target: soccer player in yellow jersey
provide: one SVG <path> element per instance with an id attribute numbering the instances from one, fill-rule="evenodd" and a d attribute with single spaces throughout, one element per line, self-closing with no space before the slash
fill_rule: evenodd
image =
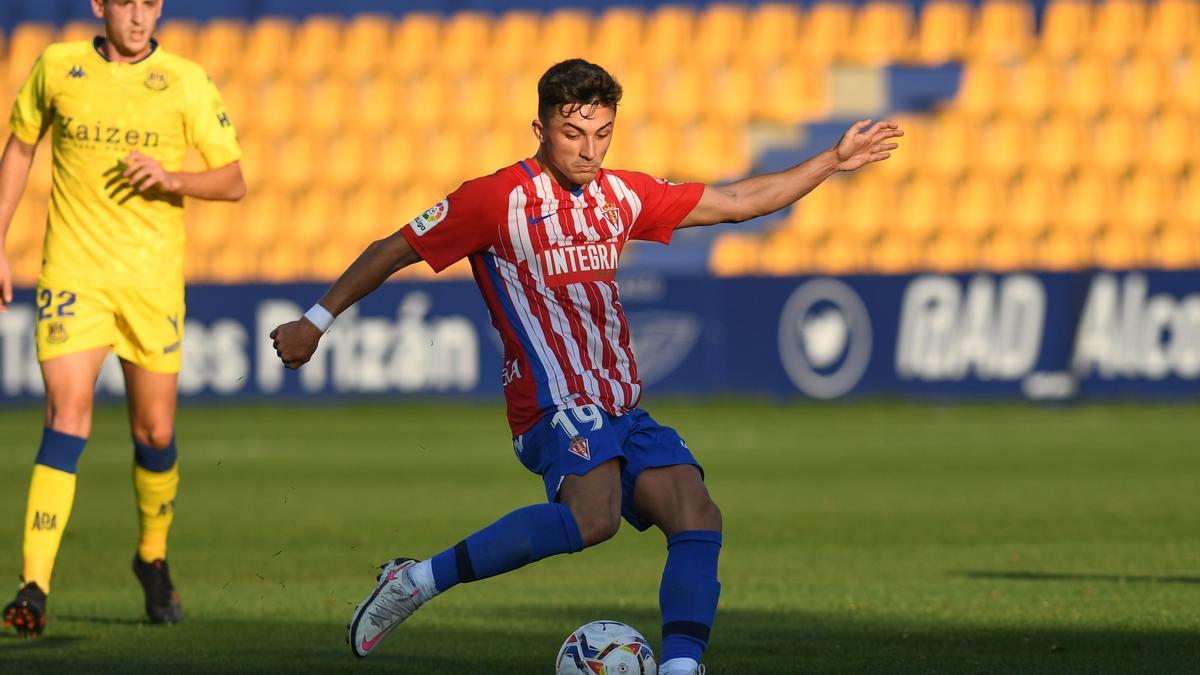
<path id="1" fill-rule="evenodd" d="M 133 567 L 145 593 L 147 613 L 153 623 L 178 623 L 183 614 L 166 566 L 166 545 L 178 482 L 174 422 L 185 313 L 182 264 L 184 242 L 183 209 L 185 198 L 238 201 L 245 193 L 236 134 L 216 88 L 199 65 L 161 50 L 152 36 L 162 12 L 162 0 L 90 0 L 95 15 L 104 21 L 105 35 L 94 40 L 50 45 L 36 62 L 12 109 L 10 137 L 0 160 L 0 240 L 2 244 L 29 173 L 36 145 L 46 132 L 52 135 L 53 178 L 41 276 L 37 292 L 37 347 L 46 390 L 46 423 L 30 486 L 24 532 L 22 588 L 4 611 L 5 624 L 32 638 L 43 632 L 53 566 L 74 499 L 77 463 L 90 432 L 94 384 L 108 351 L 119 356 L 126 384 L 135 458 L 133 474 L 141 532 Z M 12 302 L 11 271 L 0 244 L 0 313 Z M 198 173 L 179 172 L 187 146 L 198 148 L 209 169 Z"/>

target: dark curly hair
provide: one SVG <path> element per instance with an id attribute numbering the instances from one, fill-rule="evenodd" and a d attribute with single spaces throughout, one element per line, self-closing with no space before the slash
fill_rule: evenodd
<path id="1" fill-rule="evenodd" d="M 554 111 L 566 117 L 585 106 L 594 105 L 610 108 L 615 111 L 622 96 L 622 89 L 619 83 L 602 67 L 581 59 L 571 59 L 554 65 L 545 72 L 538 82 L 538 116 L 543 122 L 547 122 Z"/>

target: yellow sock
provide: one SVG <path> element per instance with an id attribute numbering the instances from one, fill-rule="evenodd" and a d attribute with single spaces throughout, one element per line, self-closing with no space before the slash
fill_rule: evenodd
<path id="1" fill-rule="evenodd" d="M 175 501 L 179 480 L 178 463 L 173 463 L 169 469 L 159 472 L 149 470 L 137 465 L 134 466 L 134 482 L 139 514 L 140 536 L 138 555 L 144 563 L 166 558 L 168 532 L 173 520 Z"/>
<path id="2" fill-rule="evenodd" d="M 76 474 L 39 464 L 35 464 L 28 497 L 23 548 L 24 562 L 24 582 L 36 582 L 44 592 L 49 592 L 52 573 L 58 551 L 71 511 L 76 490 Z"/>

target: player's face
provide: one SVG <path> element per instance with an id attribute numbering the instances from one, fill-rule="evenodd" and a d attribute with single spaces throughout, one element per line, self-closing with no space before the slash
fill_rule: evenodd
<path id="1" fill-rule="evenodd" d="M 615 120 L 615 109 L 590 104 L 573 111 L 570 115 L 554 114 L 544 124 L 541 119 L 533 121 L 534 131 L 541 144 L 538 155 L 539 161 L 546 165 L 562 182 L 570 183 L 564 187 L 575 187 L 586 184 L 595 178 L 599 171 L 610 144 Z"/>
<path id="2" fill-rule="evenodd" d="M 104 19 L 107 38 L 121 55 L 128 56 L 140 55 L 149 48 L 149 43 L 162 12 L 162 0 L 92 0 L 93 11 L 97 17 Z"/>

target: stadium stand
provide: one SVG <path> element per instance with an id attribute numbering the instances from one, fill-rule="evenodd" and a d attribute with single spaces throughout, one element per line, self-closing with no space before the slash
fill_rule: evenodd
<path id="1" fill-rule="evenodd" d="M 220 282 L 330 279 L 370 240 L 406 221 L 462 181 L 534 151 L 528 126 L 536 105 L 536 78 L 551 62 L 579 54 L 609 67 L 626 87 L 619 136 L 608 161 L 678 180 L 725 182 L 765 167 L 768 153 L 796 162 L 804 152 L 835 140 L 820 134 L 855 116 L 894 114 L 909 132 L 892 162 L 847 181 L 838 176 L 785 214 L 694 238 L 709 269 L 718 275 L 1048 269 L 1200 266 L 1200 3 L 1196 0 L 1052 0 L 1039 8 L 1023 0 L 901 2 L 870 0 L 857 5 L 842 2 L 625 6 L 600 10 L 519 8 L 500 12 L 466 2 L 452 12 L 415 11 L 396 17 L 379 14 L 169 20 L 159 30 L 164 47 L 201 62 L 220 86 L 243 139 L 251 198 L 238 205 L 191 204 L 187 216 L 190 280 Z M 0 40 L 1 105 L 7 107 L 41 49 L 55 39 L 84 39 L 97 31 L 90 22 L 45 23 L 25 17 Z M 49 183 L 49 152 L 43 148 L 7 243 L 19 285 L 36 281 Z M 886 93 L 889 71 L 911 83 L 957 71 L 962 80 L 941 103 Z M 635 264 L 659 265 L 660 255 L 640 246 L 631 256 Z M 422 266 L 404 274 L 427 276 Z"/>

